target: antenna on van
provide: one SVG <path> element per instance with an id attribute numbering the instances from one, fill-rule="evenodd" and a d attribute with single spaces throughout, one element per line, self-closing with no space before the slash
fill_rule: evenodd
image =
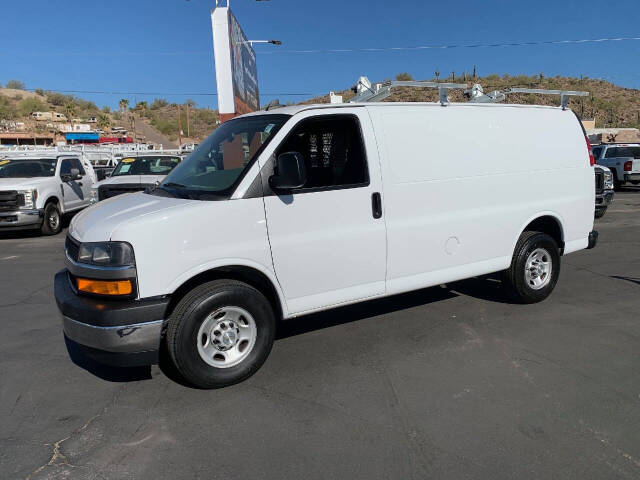
<path id="1" fill-rule="evenodd" d="M 444 83 L 424 81 L 389 81 L 382 83 L 371 84 L 367 77 L 360 77 L 357 84 L 353 88 L 356 94 L 349 102 L 352 103 L 375 102 L 380 101 L 390 96 L 392 88 L 402 87 L 425 88 L 437 88 L 439 93 L 439 101 L 445 107 L 449 102 L 449 98 L 448 94 L 450 89 L 467 89 L 468 85 L 464 83 Z"/>

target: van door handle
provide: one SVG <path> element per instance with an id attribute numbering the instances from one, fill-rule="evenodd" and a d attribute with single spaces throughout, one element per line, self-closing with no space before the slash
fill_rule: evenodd
<path id="1" fill-rule="evenodd" d="M 372 195 L 372 214 L 374 219 L 378 219 L 381 218 L 382 214 L 382 209 L 381 196 L 379 192 L 374 192 Z"/>

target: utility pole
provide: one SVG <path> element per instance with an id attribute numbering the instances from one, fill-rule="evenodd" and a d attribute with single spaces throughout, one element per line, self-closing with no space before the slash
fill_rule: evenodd
<path id="1" fill-rule="evenodd" d="M 186 106 L 187 124 L 187 138 L 191 138 L 190 133 L 190 106 L 188 102 L 187 102 Z"/>
<path id="2" fill-rule="evenodd" d="M 180 105 L 177 105 L 178 111 L 178 129 L 179 145 L 182 145 L 182 130 L 181 113 L 181 109 Z"/>

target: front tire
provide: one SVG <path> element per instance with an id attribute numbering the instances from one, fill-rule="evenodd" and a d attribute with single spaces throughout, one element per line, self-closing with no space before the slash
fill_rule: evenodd
<path id="1" fill-rule="evenodd" d="M 263 364 L 270 352 L 275 336 L 275 318 L 270 304 L 263 294 L 249 285 L 233 280 L 216 280 L 197 287 L 186 295 L 178 304 L 169 318 L 166 333 L 167 349 L 172 362 L 178 371 L 187 382 L 197 387 L 207 389 L 224 387 L 243 381 L 255 373 Z"/>
<path id="2" fill-rule="evenodd" d="M 526 231 L 521 235 L 514 252 L 511 265 L 504 273 L 504 283 L 518 302 L 527 304 L 540 302 L 549 296 L 556 285 L 560 270 L 560 257 L 558 245 L 554 239 L 545 233 L 530 231 Z"/>
<path id="3" fill-rule="evenodd" d="M 62 227 L 62 220 L 60 211 L 57 204 L 50 202 L 45 206 L 43 223 L 41 227 L 41 233 L 44 235 L 56 235 L 61 231 Z"/>
<path id="4" fill-rule="evenodd" d="M 603 208 L 597 209 L 595 211 L 595 218 L 601 218 L 605 215 L 607 208 L 607 207 Z"/>

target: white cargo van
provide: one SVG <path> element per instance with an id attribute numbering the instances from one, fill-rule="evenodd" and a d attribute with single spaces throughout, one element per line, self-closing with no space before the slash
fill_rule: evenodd
<path id="1" fill-rule="evenodd" d="M 359 105 L 303 105 L 242 116 L 221 125 L 151 193 L 137 193 L 105 200 L 74 217 L 66 243 L 66 269 L 56 275 L 55 292 L 66 336 L 102 362 L 124 364 L 155 362 L 162 339 L 177 370 L 191 383 L 205 389 L 227 385 L 246 379 L 263 364 L 272 346 L 277 321 L 338 306 L 504 270 L 504 282 L 519 302 L 538 302 L 549 296 L 559 277 L 561 256 L 596 245 L 597 233 L 593 231 L 595 197 L 593 159 L 581 125 L 571 111 L 550 107 L 485 104 L 422 104 L 374 103 Z"/>

